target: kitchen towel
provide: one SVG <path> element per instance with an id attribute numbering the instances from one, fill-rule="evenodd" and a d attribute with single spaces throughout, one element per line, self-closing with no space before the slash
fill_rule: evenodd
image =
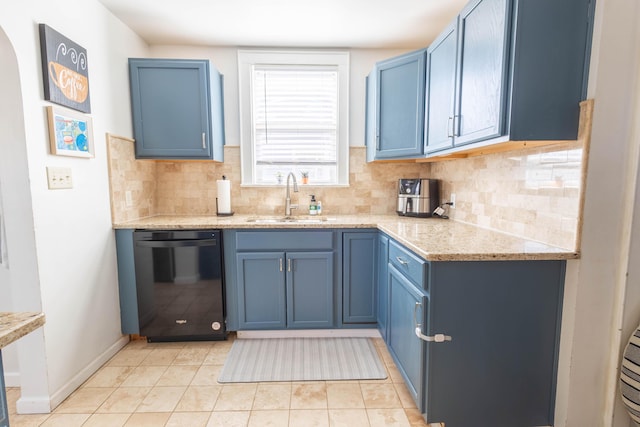
<path id="1" fill-rule="evenodd" d="M 265 339 L 236 339 L 227 357 L 218 379 L 219 383 L 273 381 L 356 380 L 379 379 L 387 378 L 386 370 L 378 355 L 375 347 L 369 338 L 267 338 Z"/>
<path id="2" fill-rule="evenodd" d="M 230 181 L 225 179 L 217 180 L 217 214 L 231 214 L 231 192 L 230 194 L 231 186 Z"/>

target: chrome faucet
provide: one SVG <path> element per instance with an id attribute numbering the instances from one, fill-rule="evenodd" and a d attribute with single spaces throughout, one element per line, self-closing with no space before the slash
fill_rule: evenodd
<path id="1" fill-rule="evenodd" d="M 297 181 L 293 172 L 289 172 L 287 179 L 286 188 L 285 211 L 285 216 L 290 217 L 293 209 L 297 209 L 299 205 L 295 204 L 291 205 L 290 192 L 290 178 L 293 178 L 293 188 L 294 192 L 298 192 L 298 188 Z"/>

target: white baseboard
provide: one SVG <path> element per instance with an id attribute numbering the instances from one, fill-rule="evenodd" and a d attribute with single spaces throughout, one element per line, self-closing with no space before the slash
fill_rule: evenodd
<path id="1" fill-rule="evenodd" d="M 58 390 L 50 396 L 51 411 L 60 404 L 74 391 L 88 379 L 113 356 L 129 342 L 129 335 L 122 337 L 89 364 Z"/>
<path id="2" fill-rule="evenodd" d="M 47 414 L 51 412 L 51 400 L 47 397 L 35 398 L 37 397 L 24 398 L 20 397 L 16 403 L 16 410 L 18 414 Z"/>
<path id="3" fill-rule="evenodd" d="M 297 338 L 320 337 L 361 337 L 380 338 L 381 336 L 377 329 L 370 328 L 366 329 L 317 329 L 312 330 L 308 329 L 298 330 L 267 330 L 237 331 L 237 337 L 246 339 L 253 338 Z"/>

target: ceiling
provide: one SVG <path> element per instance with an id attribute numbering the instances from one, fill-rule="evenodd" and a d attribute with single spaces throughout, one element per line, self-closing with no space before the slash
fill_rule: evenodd
<path id="1" fill-rule="evenodd" d="M 115 15 L 151 45 L 189 45 L 222 46 L 364 48 L 413 48 L 426 47 L 457 14 L 468 0 L 134 0 L 99 0 Z"/>

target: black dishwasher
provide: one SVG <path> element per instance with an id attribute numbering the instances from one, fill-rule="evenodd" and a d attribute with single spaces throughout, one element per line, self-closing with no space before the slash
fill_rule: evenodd
<path id="1" fill-rule="evenodd" d="M 224 281 L 221 234 L 221 230 L 137 230 L 133 232 L 136 283 L 138 306 L 138 317 L 141 336 L 145 336 L 149 342 L 160 341 L 189 341 L 226 340 L 224 302 Z"/>

